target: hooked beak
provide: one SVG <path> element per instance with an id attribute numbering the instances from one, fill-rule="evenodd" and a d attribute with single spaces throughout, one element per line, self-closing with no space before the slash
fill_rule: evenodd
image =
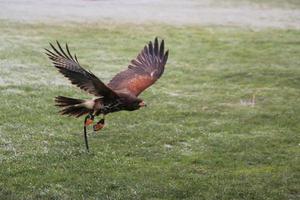
<path id="1" fill-rule="evenodd" d="M 143 101 L 139 103 L 139 106 L 142 107 L 146 107 L 148 105 Z"/>

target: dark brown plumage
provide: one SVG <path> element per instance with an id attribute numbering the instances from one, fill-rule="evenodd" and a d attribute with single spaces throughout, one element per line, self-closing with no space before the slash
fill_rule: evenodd
<path id="1" fill-rule="evenodd" d="M 84 69 L 80 65 L 76 55 L 72 56 L 66 43 L 65 51 L 57 41 L 57 47 L 56 47 L 50 43 L 52 50 L 46 49 L 46 53 L 57 69 L 75 85 L 87 92 L 97 97 L 90 100 L 83 100 L 59 96 L 55 98 L 56 106 L 61 107 L 60 114 L 78 117 L 87 114 L 89 115 L 85 119 L 85 127 L 91 123 L 95 116 L 103 113 L 103 119 L 98 122 L 94 127 L 94 131 L 99 130 L 104 126 L 104 115 L 114 112 L 124 110 L 131 111 L 136 110 L 145 105 L 144 101 L 137 97 L 140 93 L 153 84 L 160 78 L 163 73 L 168 57 L 168 50 L 165 51 L 163 39 L 160 43 L 156 37 L 153 43 L 150 41 L 139 54 L 136 59 L 132 60 L 127 69 L 115 75 L 110 82 L 106 85 L 91 72 Z M 86 139 L 86 144 L 88 149 L 87 141 Z"/>

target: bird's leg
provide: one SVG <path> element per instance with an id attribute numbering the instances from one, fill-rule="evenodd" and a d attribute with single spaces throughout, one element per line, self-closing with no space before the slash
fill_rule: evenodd
<path id="1" fill-rule="evenodd" d="M 84 138 L 87 151 L 89 152 L 88 138 L 87 137 L 86 127 L 92 123 L 94 118 L 94 115 L 90 113 L 90 114 L 85 117 L 84 124 Z"/>
<path id="2" fill-rule="evenodd" d="M 96 122 L 98 123 L 93 126 L 94 131 L 98 131 L 102 129 L 104 127 L 105 123 L 105 115 L 103 115 L 103 117 L 100 121 Z"/>
<path id="3" fill-rule="evenodd" d="M 90 113 L 86 116 L 85 120 L 84 125 L 87 126 L 93 123 L 94 117 L 95 116 L 91 113 Z"/>

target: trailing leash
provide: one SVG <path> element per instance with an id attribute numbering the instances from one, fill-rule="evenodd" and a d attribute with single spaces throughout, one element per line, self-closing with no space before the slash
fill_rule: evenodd
<path id="1" fill-rule="evenodd" d="M 84 125 L 84 138 L 87 151 L 88 152 L 89 152 L 88 137 L 87 138 L 86 125 L 87 119 L 89 119 L 89 115 L 88 114 L 85 118 Z"/>

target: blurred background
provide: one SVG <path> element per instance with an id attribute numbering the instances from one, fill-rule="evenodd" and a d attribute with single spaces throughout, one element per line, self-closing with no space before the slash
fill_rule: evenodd
<path id="1" fill-rule="evenodd" d="M 91 23 L 107 21 L 111 22 L 126 23 L 124 22 L 139 24 L 147 22 L 165 23 L 175 25 L 219 25 L 223 26 L 230 25 L 257 27 L 270 27 L 285 28 L 292 27 L 299 28 L 299 8 L 300 4 L 298 0 L 289 0 L 285 1 L 279 0 L 244 0 L 240 1 L 234 0 L 228 0 L 224 1 L 218 0 L 145 0 L 132 0 L 128 1 L 116 0 L 67 0 L 63 1 L 55 0 L 44 0 L 40 1 L 34 0 L 2 0 L 0 3 L 1 9 L 0 18 L 20 21 L 33 22 L 42 22 L 49 21 L 56 22 L 69 21 L 86 22 Z"/>

